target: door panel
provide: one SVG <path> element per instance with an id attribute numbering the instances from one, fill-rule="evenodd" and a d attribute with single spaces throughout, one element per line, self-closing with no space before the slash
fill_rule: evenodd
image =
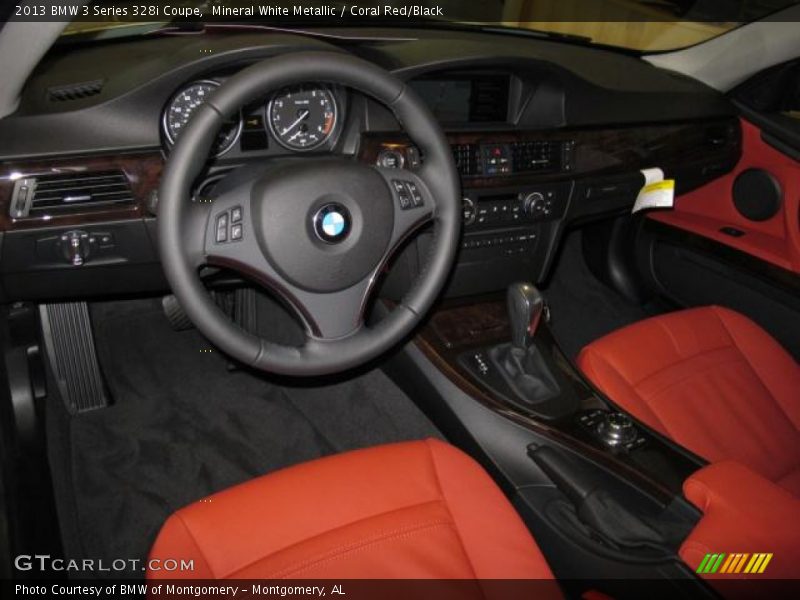
<path id="1" fill-rule="evenodd" d="M 742 124 L 742 157 L 732 172 L 704 186 L 677 198 L 674 210 L 649 213 L 641 222 L 637 242 L 637 271 L 643 275 L 651 290 L 681 306 L 721 305 L 745 314 L 758 323 L 800 361 L 800 163 L 765 142 L 758 127 L 743 119 Z M 760 221 L 746 218 L 736 208 L 733 197 L 734 182 L 739 175 L 749 169 L 762 169 L 770 174 L 782 189 L 782 202 L 773 216 Z M 750 200 L 757 206 L 763 197 L 756 193 Z M 730 235 L 731 229 L 740 232 L 739 236 Z"/>
<path id="2" fill-rule="evenodd" d="M 782 344 L 796 359 L 800 360 L 800 276 L 745 253 L 683 229 L 649 220 L 643 224 L 638 237 L 640 270 L 645 273 L 651 287 L 660 295 L 681 306 L 721 305 L 737 311 L 750 317 Z"/>
<path id="3" fill-rule="evenodd" d="M 715 240 L 787 270 L 800 274 L 800 163 L 764 142 L 760 129 L 748 121 L 742 119 L 742 157 L 732 172 L 706 185 L 676 199 L 674 210 L 649 213 L 648 218 L 663 223 Z M 749 220 L 738 211 L 733 200 L 733 187 L 737 176 L 748 169 L 762 169 L 772 175 L 782 190 L 782 204 L 776 215 L 762 221 Z"/>

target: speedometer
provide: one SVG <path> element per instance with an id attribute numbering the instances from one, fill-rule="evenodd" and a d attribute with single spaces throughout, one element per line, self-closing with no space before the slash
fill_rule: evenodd
<path id="1" fill-rule="evenodd" d="M 310 85 L 300 85 L 282 89 L 273 96 L 267 107 L 266 120 L 273 135 L 281 145 L 292 150 L 310 150 L 318 147 L 331 138 L 337 123 L 337 106 L 333 93 L 325 87 Z"/>
<path id="2" fill-rule="evenodd" d="M 204 80 L 192 83 L 182 89 L 173 96 L 164 112 L 163 121 L 163 127 L 164 133 L 170 145 L 174 145 L 180 134 L 186 127 L 192 115 L 214 92 L 220 84 L 212 80 Z M 243 125 L 241 115 L 237 115 L 236 119 L 227 121 L 222 125 L 212 150 L 215 156 L 219 156 L 230 150 L 239 138 Z"/>

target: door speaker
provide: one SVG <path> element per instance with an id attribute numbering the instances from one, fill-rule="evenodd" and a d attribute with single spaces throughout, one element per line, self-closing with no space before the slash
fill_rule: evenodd
<path id="1" fill-rule="evenodd" d="M 762 169 L 749 169 L 742 172 L 736 177 L 733 187 L 733 202 L 738 212 L 747 219 L 754 221 L 765 221 L 776 215 L 780 209 L 783 195 L 781 186 L 772 174 Z"/>

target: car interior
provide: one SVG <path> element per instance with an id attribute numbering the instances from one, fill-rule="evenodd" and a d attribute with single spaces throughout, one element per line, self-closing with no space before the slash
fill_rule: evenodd
<path id="1" fill-rule="evenodd" d="M 541 597 L 592 598 L 761 597 L 768 582 L 789 586 L 800 577 L 800 14 L 796 2 L 760 1 L 736 26 L 699 42 L 651 52 L 561 32 L 451 20 L 266 22 L 239 17 L 201 22 L 183 19 L 68 31 L 66 23 L 9 17 L 0 34 L 0 264 L 2 577 L 14 581 L 291 579 L 542 580 Z M 189 571 L 158 568 L 181 558 L 193 561 Z M 34 568 L 19 557 L 45 556 Z M 667 204 L 646 204 L 656 191 Z"/>

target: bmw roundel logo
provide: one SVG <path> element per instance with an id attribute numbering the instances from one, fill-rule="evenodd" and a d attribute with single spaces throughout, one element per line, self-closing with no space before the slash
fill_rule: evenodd
<path id="1" fill-rule="evenodd" d="M 349 211 L 343 206 L 337 203 L 331 203 L 324 206 L 318 211 L 314 217 L 314 228 L 315 232 L 320 239 L 328 243 L 337 243 L 343 241 L 349 234 L 351 227 L 351 217 Z"/>

